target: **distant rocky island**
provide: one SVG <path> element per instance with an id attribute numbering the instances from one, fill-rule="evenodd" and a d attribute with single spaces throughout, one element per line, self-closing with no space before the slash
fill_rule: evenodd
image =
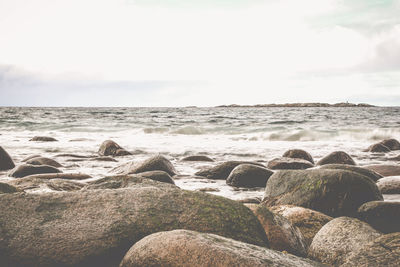
<path id="1" fill-rule="evenodd" d="M 247 105 L 241 105 L 235 104 L 225 105 L 215 106 L 218 107 L 222 107 L 220 108 L 229 107 L 374 107 L 376 106 L 364 103 L 354 104 L 356 103 L 341 102 L 343 103 L 328 104 L 330 103 L 295 103 L 275 104 L 267 104 Z"/>

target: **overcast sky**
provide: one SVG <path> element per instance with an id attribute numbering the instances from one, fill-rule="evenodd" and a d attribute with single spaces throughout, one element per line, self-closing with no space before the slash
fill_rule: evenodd
<path id="1" fill-rule="evenodd" d="M 400 105 L 400 0 L 155 0 L 0 0 L 0 106 L 187 106 L 191 105 L 206 106 L 235 103 L 242 104 L 300 102 L 366 102 L 379 105 Z"/>

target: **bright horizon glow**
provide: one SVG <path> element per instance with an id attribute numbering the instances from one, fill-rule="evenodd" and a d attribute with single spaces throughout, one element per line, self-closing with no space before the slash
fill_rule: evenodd
<path id="1" fill-rule="evenodd" d="M 212 1 L 160 1 L 62 0 L 5 0 L 0 3 L 0 106 L 212 106 L 226 104 L 250 104 L 304 102 L 365 102 L 378 105 L 400 105 L 400 1 L 379 1 L 307 0 L 299 2 L 294 0 Z"/>

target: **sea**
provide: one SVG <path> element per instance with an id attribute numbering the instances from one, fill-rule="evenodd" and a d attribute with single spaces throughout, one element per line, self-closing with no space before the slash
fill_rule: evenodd
<path id="1" fill-rule="evenodd" d="M 26 157 L 37 154 L 55 159 L 65 166 L 61 170 L 66 173 L 86 173 L 97 179 L 111 175 L 113 168 L 129 161 L 139 162 L 155 154 L 161 154 L 169 158 L 181 175 L 174 180 L 179 187 L 189 190 L 204 190 L 214 194 L 237 200 L 252 197 L 262 197 L 265 188 L 246 189 L 230 187 L 223 181 L 218 180 L 198 179 L 191 177 L 198 170 L 229 160 L 257 161 L 263 163 L 280 156 L 287 150 L 296 148 L 308 151 L 316 161 L 331 152 L 340 150 L 349 153 L 360 166 L 371 164 L 388 163 L 387 158 L 397 156 L 400 152 L 380 153 L 365 152 L 369 145 L 387 138 L 395 138 L 400 140 L 400 107 L 289 107 L 222 107 L 136 108 L 38 107 L 0 107 L 0 144 L 11 156 L 17 166 Z M 68 157 L 56 157 L 60 154 L 72 154 L 88 156 L 97 154 L 100 144 L 110 138 L 134 155 L 117 157 L 117 162 L 104 162 Z M 194 162 L 180 161 L 183 157 L 198 154 L 207 155 L 216 162 Z M 50 136 L 56 138 L 59 142 L 36 142 L 28 141 L 34 136 Z M 13 179 L 6 176 L 7 172 L 0 172 L 0 180 Z"/>

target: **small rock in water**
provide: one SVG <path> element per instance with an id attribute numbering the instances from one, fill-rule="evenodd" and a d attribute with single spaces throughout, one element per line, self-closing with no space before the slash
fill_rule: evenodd
<path id="1" fill-rule="evenodd" d="M 0 171 L 12 169 L 16 166 L 15 165 L 12 159 L 8 153 L 0 146 Z"/>
<path id="2" fill-rule="evenodd" d="M 10 177 L 20 178 L 23 177 L 30 175 L 36 174 L 53 173 L 60 173 L 62 172 L 58 169 L 54 167 L 46 165 L 38 165 L 38 166 L 27 164 L 22 164 L 13 169 L 9 174 Z"/>
<path id="3" fill-rule="evenodd" d="M 376 165 L 371 165 L 363 166 L 363 167 L 374 171 L 380 174 L 384 177 L 391 176 L 400 176 L 400 165 L 379 164 L 378 164 Z"/>
<path id="4" fill-rule="evenodd" d="M 187 230 L 175 230 L 171 231 L 155 233 L 142 239 L 130 248 L 121 262 L 120 267 L 167 266 L 214 267 L 225 267 L 230 266 L 253 267 L 277 266 L 294 267 L 302 267 L 323 266 L 322 264 L 306 259 L 292 255 L 279 252 L 274 250 L 245 243 L 213 234 L 196 232 Z"/>
<path id="5" fill-rule="evenodd" d="M 217 179 L 224 180 L 228 178 L 233 169 L 239 165 L 244 164 L 250 164 L 265 167 L 265 166 L 261 164 L 256 162 L 240 161 L 228 161 L 219 164 L 213 167 L 203 169 L 195 173 L 196 176 L 201 176 L 205 177 L 209 179 Z"/>
<path id="6" fill-rule="evenodd" d="M 105 140 L 101 145 L 99 149 L 98 154 L 102 156 L 121 156 L 132 155 L 132 154 L 124 149 L 115 142 L 111 140 Z"/>
<path id="7" fill-rule="evenodd" d="M 315 236 L 309 248 L 308 256 L 312 259 L 328 264 L 334 265 L 336 266 L 342 264 L 351 253 L 359 250 L 365 245 L 381 236 L 381 233 L 377 231 L 367 224 L 366 223 L 354 218 L 344 217 L 340 217 L 332 220 L 323 226 L 319 232 Z"/>
<path id="8" fill-rule="evenodd" d="M 312 157 L 307 151 L 300 149 L 291 149 L 287 151 L 281 156 L 283 157 L 294 158 L 303 159 L 308 161 L 314 164 L 314 161 Z"/>
<path id="9" fill-rule="evenodd" d="M 54 167 L 62 167 L 62 165 L 56 161 L 52 159 L 44 157 L 37 157 L 30 159 L 26 161 L 27 164 L 36 165 L 46 165 Z"/>
<path id="10" fill-rule="evenodd" d="M 275 170 L 289 170 L 302 169 L 306 169 L 314 167 L 314 164 L 307 160 L 296 158 L 280 157 L 282 158 L 276 158 L 268 162 L 267 167 L 267 168 Z"/>
<path id="11" fill-rule="evenodd" d="M 400 150 L 400 142 L 398 140 L 394 139 L 388 139 L 381 141 L 381 145 L 382 144 L 387 147 L 391 150 Z"/>
<path id="12" fill-rule="evenodd" d="M 58 140 L 52 137 L 42 136 L 36 136 L 32 138 L 29 141 L 47 142 L 51 142 L 58 141 Z"/>
<path id="13" fill-rule="evenodd" d="M 377 143 L 372 145 L 366 150 L 369 152 L 384 152 L 384 153 L 392 151 L 389 148 L 381 143 Z"/>
<path id="14" fill-rule="evenodd" d="M 385 233 L 400 232 L 400 202 L 378 201 L 373 201 L 363 204 L 358 210 L 358 217 L 369 224 L 377 230 Z"/>
<path id="15" fill-rule="evenodd" d="M 182 161 L 201 161 L 210 162 L 214 162 L 214 160 L 207 156 L 203 155 L 196 155 L 192 156 L 189 156 L 182 158 Z"/>
<path id="16" fill-rule="evenodd" d="M 356 165 L 355 161 L 352 158 L 352 157 L 345 152 L 341 151 L 336 151 L 334 152 L 333 152 L 324 157 L 317 162 L 317 165 L 334 164 L 339 164 Z"/>
<path id="17" fill-rule="evenodd" d="M 256 187 L 265 187 L 268 178 L 274 173 L 266 168 L 255 165 L 249 164 L 241 164 L 234 168 L 231 172 L 226 181 L 227 185 L 238 187 L 245 187 L 249 188 Z"/>
<path id="18" fill-rule="evenodd" d="M 382 194 L 400 194 L 400 176 L 389 176 L 380 179 L 377 181 L 377 185 L 379 189 Z"/>
<path id="19" fill-rule="evenodd" d="M 117 167 L 112 170 L 114 172 L 118 174 L 134 174 L 141 173 L 149 171 L 163 171 L 167 173 L 171 176 L 177 175 L 177 172 L 173 165 L 165 156 L 161 155 L 157 155 L 147 159 L 142 162 L 138 163 L 132 162 L 128 162 Z"/>

